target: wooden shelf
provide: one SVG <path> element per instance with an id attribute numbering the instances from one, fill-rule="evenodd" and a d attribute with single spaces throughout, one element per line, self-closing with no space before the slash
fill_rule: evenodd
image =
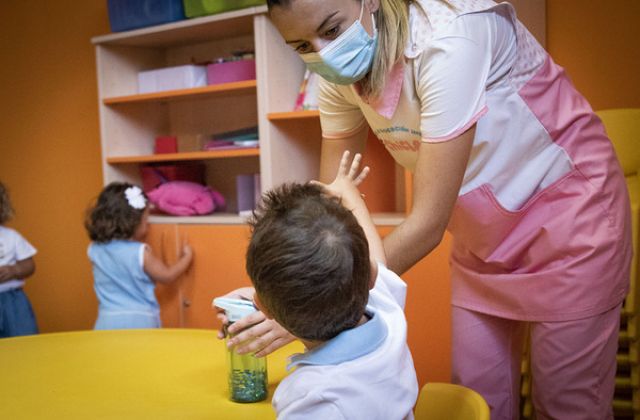
<path id="1" fill-rule="evenodd" d="M 212 15 L 195 18 L 128 31 L 103 35 L 92 38 L 93 45 L 133 46 L 138 47 L 163 47 L 190 44 L 216 39 L 224 39 L 241 35 L 249 35 L 253 33 L 253 16 L 267 13 L 267 6 L 258 6 Z"/>
<path id="2" fill-rule="evenodd" d="M 158 215 L 150 215 L 149 222 L 153 224 L 191 224 L 212 225 L 210 224 L 219 225 L 238 225 L 247 223 L 247 217 L 242 216 L 235 213 L 212 213 L 214 214 L 199 216 L 180 216 Z"/>
<path id="3" fill-rule="evenodd" d="M 248 80 L 207 86 L 196 88 L 166 91 L 107 98 L 103 99 L 104 105 L 115 105 L 150 102 L 166 102 L 199 98 L 206 98 L 229 95 L 238 95 L 246 93 L 255 93 L 257 84 L 255 80 Z"/>
<path id="4" fill-rule="evenodd" d="M 107 163 L 112 164 L 126 164 L 145 163 L 160 162 L 179 161 L 204 160 L 224 158 L 245 157 L 259 156 L 259 148 L 241 148 L 239 149 L 231 149 L 215 151 L 208 151 L 173 153 L 148 155 L 144 156 L 134 156 L 112 157 L 106 159 Z"/>
<path id="5" fill-rule="evenodd" d="M 303 111 L 280 112 L 270 113 L 267 116 L 268 120 L 273 121 L 300 120 L 303 119 L 315 119 L 319 118 L 319 110 L 305 110 Z"/>

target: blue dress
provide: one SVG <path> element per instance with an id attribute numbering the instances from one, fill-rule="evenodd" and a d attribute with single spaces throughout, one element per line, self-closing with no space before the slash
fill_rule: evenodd
<path id="1" fill-rule="evenodd" d="M 114 240 L 107 243 L 93 243 L 89 245 L 88 254 L 93 266 L 94 287 L 99 303 L 98 317 L 94 329 L 160 328 L 159 306 L 154 293 L 155 285 L 143 269 L 145 244 L 140 242 L 125 240 Z"/>

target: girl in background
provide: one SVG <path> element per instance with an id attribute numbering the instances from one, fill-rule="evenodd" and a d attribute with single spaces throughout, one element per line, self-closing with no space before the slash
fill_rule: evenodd
<path id="1" fill-rule="evenodd" d="M 37 323 L 29 300 L 23 290 L 25 279 L 35 273 L 35 264 L 32 257 L 36 254 L 36 249 L 19 233 L 13 229 L 3 226 L 13 215 L 13 210 L 7 190 L 0 181 L 0 338 L 34 334 L 38 333 Z"/>
<path id="2" fill-rule="evenodd" d="M 96 205 L 89 212 L 85 225 L 92 243 L 89 245 L 88 254 L 93 266 L 94 288 L 99 301 L 98 317 L 94 329 L 158 328 L 161 326 L 158 302 L 154 293 L 156 283 L 171 283 L 186 271 L 190 264 L 193 256 L 191 247 L 187 244 L 183 245 L 179 259 L 174 265 L 168 266 L 153 254 L 149 246 L 143 242 L 148 230 L 149 207 L 147 198 L 140 188 L 128 183 L 113 182 L 104 188 L 98 198 Z"/>

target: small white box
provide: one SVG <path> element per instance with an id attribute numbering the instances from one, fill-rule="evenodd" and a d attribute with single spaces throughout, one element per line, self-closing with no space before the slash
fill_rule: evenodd
<path id="1" fill-rule="evenodd" d="M 184 65 L 172 67 L 138 72 L 138 93 L 150 93 L 169 90 L 185 89 L 206 86 L 207 84 L 207 77 L 206 66 L 196 65 Z"/>

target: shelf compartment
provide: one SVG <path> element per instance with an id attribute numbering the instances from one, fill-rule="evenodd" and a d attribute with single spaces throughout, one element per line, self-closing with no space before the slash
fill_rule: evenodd
<path id="1" fill-rule="evenodd" d="M 264 14 L 268 11 L 266 6 L 258 6 L 224 13 L 170 23 L 129 31 L 104 35 L 92 38 L 93 45 L 120 45 L 142 47 L 150 47 L 183 45 L 201 42 L 212 39 L 221 39 L 233 37 L 240 35 L 248 35 L 253 33 L 253 15 Z"/>
<path id="2" fill-rule="evenodd" d="M 215 151 L 206 151 L 190 152 L 176 153 L 158 154 L 142 156 L 127 156 L 106 158 L 107 164 L 132 164 L 143 163 L 162 162 L 181 161 L 204 160 L 227 158 L 260 156 L 259 148 L 240 148 L 238 149 L 230 149 Z"/>
<path id="3" fill-rule="evenodd" d="M 238 95 L 251 93 L 255 94 L 257 85 L 256 80 L 233 82 L 196 88 L 165 91 L 143 94 L 139 94 L 107 98 L 103 99 L 104 105 L 118 105 L 139 103 L 160 102 L 167 102 L 196 99 L 218 97 L 232 95 Z"/>
<path id="4" fill-rule="evenodd" d="M 268 120 L 273 121 L 303 120 L 304 119 L 315 119 L 319 118 L 319 110 L 304 110 L 302 111 L 279 112 L 269 113 L 267 116 Z"/>
<path id="5" fill-rule="evenodd" d="M 247 218 L 234 213 L 214 213 L 209 215 L 195 216 L 181 216 L 159 215 L 152 214 L 149 219 L 149 222 L 153 224 L 195 224 L 208 225 L 212 224 L 225 225 L 232 225 L 247 224 Z"/>

